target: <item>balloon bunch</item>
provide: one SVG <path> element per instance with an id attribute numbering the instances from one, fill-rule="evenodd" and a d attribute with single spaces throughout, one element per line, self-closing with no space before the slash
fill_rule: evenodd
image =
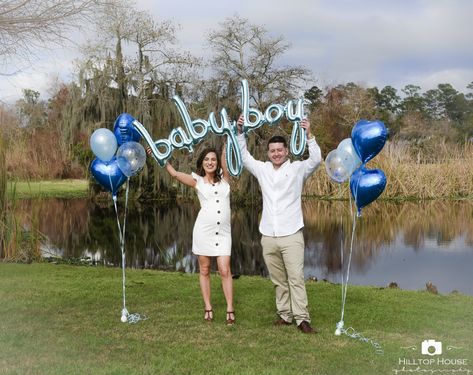
<path id="1" fill-rule="evenodd" d="M 379 169 L 370 170 L 365 167 L 366 163 L 377 155 L 381 151 L 385 144 L 388 134 L 386 127 L 382 121 L 374 121 L 360 120 L 355 125 L 352 131 L 351 137 L 355 151 L 362 161 L 362 165 L 354 171 L 350 178 L 350 190 L 358 210 L 358 216 L 362 215 L 360 210 L 378 198 L 384 190 L 387 182 L 386 177 L 383 171 Z"/>
<path id="2" fill-rule="evenodd" d="M 377 155 L 384 146 L 388 133 L 384 123 L 380 121 L 359 120 L 355 125 L 351 134 L 351 138 L 344 139 L 338 146 L 336 150 L 331 151 L 327 156 L 325 162 L 326 169 L 330 178 L 339 184 L 350 179 L 350 192 L 354 199 L 357 209 L 357 216 L 361 216 L 361 209 L 375 200 L 383 192 L 386 185 L 386 175 L 379 169 L 370 170 L 365 167 L 366 163 Z M 336 326 L 335 335 L 339 336 L 344 334 L 352 338 L 372 345 L 375 349 L 376 354 L 383 354 L 383 350 L 380 344 L 374 340 L 363 336 L 351 327 L 345 329 L 344 322 L 345 308 L 349 279 L 356 225 L 355 215 L 353 216 L 349 254 L 345 275 L 343 275 L 344 261 L 343 240 L 340 249 L 340 256 L 342 268 L 342 277 L 341 288 L 342 292 L 341 317 Z"/>
<path id="3" fill-rule="evenodd" d="M 139 172 L 144 166 L 146 159 L 146 153 L 142 145 L 137 142 L 141 140 L 141 135 L 132 125 L 134 118 L 128 114 L 123 113 L 117 117 L 114 126 L 114 132 L 104 128 L 97 129 L 91 136 L 90 141 L 91 149 L 97 158 L 92 161 L 91 166 L 91 172 L 95 179 L 99 183 L 107 190 L 111 192 L 116 215 L 120 245 L 122 257 L 122 286 L 123 306 L 121 314 L 121 322 L 135 323 L 148 318 L 139 314 L 130 314 L 126 308 L 125 275 L 125 237 L 129 182 L 129 177 L 133 176 Z M 127 182 L 126 188 L 125 211 L 123 220 L 123 224 L 120 224 L 117 205 L 117 195 L 118 190 L 125 181 Z"/>
<path id="4" fill-rule="evenodd" d="M 377 199 L 384 190 L 386 183 L 386 177 L 382 170 L 378 169 L 370 170 L 365 167 L 366 163 L 377 155 L 384 146 L 388 133 L 383 121 L 374 121 L 360 120 L 355 125 L 352 131 L 351 138 L 344 139 L 338 146 L 337 149 L 331 151 L 327 156 L 325 160 L 325 164 L 326 170 L 330 178 L 338 184 L 350 179 L 350 190 L 358 210 L 358 216 L 361 216 L 361 209 Z"/>
<path id="5" fill-rule="evenodd" d="M 103 186 L 106 190 L 110 191 L 115 200 L 118 189 L 130 177 L 138 173 L 144 165 L 146 160 L 146 154 L 142 145 L 137 142 L 142 138 L 137 131 L 132 125 L 133 117 L 128 114 L 123 113 L 116 119 L 113 132 L 105 128 L 95 130 L 90 139 L 90 145 L 93 152 L 97 158 L 92 161 L 90 169 L 92 174 L 98 183 Z"/>

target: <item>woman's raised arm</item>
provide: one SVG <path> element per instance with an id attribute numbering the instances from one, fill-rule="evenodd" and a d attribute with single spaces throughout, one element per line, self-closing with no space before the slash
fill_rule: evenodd
<path id="1" fill-rule="evenodd" d="M 165 166 L 166 169 L 169 174 L 174 178 L 184 184 L 193 187 L 197 186 L 196 185 L 196 181 L 192 176 L 192 175 L 177 171 L 175 169 L 170 163 L 171 162 L 167 162 Z"/>
<path id="2" fill-rule="evenodd" d="M 226 159 L 226 142 L 225 140 L 222 146 L 221 159 L 222 174 L 224 179 L 228 182 L 230 182 L 230 174 L 228 170 Z"/>

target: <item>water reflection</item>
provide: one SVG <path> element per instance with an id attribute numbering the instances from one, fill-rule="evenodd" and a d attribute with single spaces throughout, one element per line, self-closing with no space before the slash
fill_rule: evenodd
<path id="1" fill-rule="evenodd" d="M 396 281 L 403 289 L 424 289 L 426 281 L 432 281 L 444 293 L 455 289 L 473 295 L 473 278 L 470 271 L 473 264 L 473 201 L 429 201 L 420 203 L 407 202 L 401 204 L 377 202 L 364 210 L 363 217 L 356 222 L 351 275 L 351 283 L 386 286 L 390 281 Z M 119 265 L 121 258 L 118 239 L 116 218 L 113 206 L 108 202 L 99 204 L 83 199 L 64 200 L 59 199 L 23 200 L 17 202 L 18 216 L 26 229 L 36 222 L 45 238 L 42 251 L 75 258 L 86 255 L 106 264 Z M 196 259 L 191 252 L 192 230 L 199 206 L 191 203 L 173 205 L 147 205 L 135 204 L 130 207 L 127 217 L 126 250 L 127 264 L 139 268 L 158 268 L 194 272 L 198 271 Z M 305 275 L 336 282 L 340 282 L 342 253 L 339 249 L 344 248 L 343 257 L 347 260 L 352 227 L 350 208 L 348 202 L 311 201 L 304 202 L 306 252 Z M 232 216 L 232 268 L 234 273 L 266 275 L 259 239 L 258 225 L 260 208 L 256 207 L 244 209 L 233 207 Z"/>

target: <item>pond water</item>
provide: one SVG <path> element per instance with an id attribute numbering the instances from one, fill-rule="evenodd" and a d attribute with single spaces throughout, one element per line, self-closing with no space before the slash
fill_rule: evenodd
<path id="1" fill-rule="evenodd" d="M 350 284 L 385 286 L 395 281 L 401 289 L 422 290 L 430 280 L 443 294 L 456 290 L 473 296 L 473 201 L 438 201 L 395 203 L 377 201 L 363 211 L 363 217 L 357 218 L 350 273 Z M 79 258 L 89 256 L 94 262 L 118 266 L 121 260 L 115 211 L 111 202 L 94 203 L 86 199 L 36 199 L 16 201 L 17 216 L 26 230 L 36 226 L 43 235 L 41 247 L 43 254 Z M 192 229 L 199 207 L 192 203 L 173 203 L 168 205 L 148 204 L 132 204 L 128 210 L 126 228 L 126 257 L 128 266 L 138 268 L 151 268 L 198 272 L 197 258 L 191 254 Z M 352 226 L 349 202 L 308 200 L 303 203 L 306 247 L 304 272 L 306 277 L 340 283 L 342 274 L 342 249 L 345 268 L 349 253 Z M 232 272 L 236 274 L 268 276 L 263 260 L 258 229 L 260 206 L 242 208 L 232 206 Z M 124 207 L 119 203 L 119 213 Z"/>

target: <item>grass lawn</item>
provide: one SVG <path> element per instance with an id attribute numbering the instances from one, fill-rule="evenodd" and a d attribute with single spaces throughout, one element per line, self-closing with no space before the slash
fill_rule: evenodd
<path id="1" fill-rule="evenodd" d="M 328 374 L 396 374 L 395 370 L 434 374 L 440 370 L 466 369 L 461 374 L 473 373 L 473 297 L 458 294 L 438 295 L 420 292 L 349 286 L 345 322 L 367 337 L 379 342 L 384 350 L 384 355 L 377 355 L 372 345 L 345 336 L 335 337 L 334 330 L 340 315 L 340 286 L 322 282 L 307 284 L 310 310 L 314 325 L 322 331 L 316 335 L 304 335 L 293 326 L 275 327 L 271 325 L 275 318 L 273 288 L 269 280 L 258 277 L 241 277 L 235 281 L 235 301 L 237 324 L 232 327 L 224 326 L 225 306 L 218 275 L 212 275 L 214 323 L 203 322 L 203 308 L 198 285 L 198 275 L 162 272 L 149 270 L 127 270 L 127 307 L 130 312 L 146 314 L 150 319 L 135 324 L 121 323 L 121 270 L 112 268 L 41 264 L 18 264 L 0 263 L 0 374 Z M 443 354 L 438 356 L 421 355 L 421 342 L 427 338 L 442 342 Z M 409 361 L 424 360 L 422 364 L 405 364 Z M 442 364 L 424 362 L 442 358 Z"/>
<path id="2" fill-rule="evenodd" d="M 52 181 L 7 181 L 7 195 L 13 195 L 17 198 L 53 197 L 56 198 L 76 198 L 87 197 L 88 191 L 88 180 L 56 180 Z"/>

